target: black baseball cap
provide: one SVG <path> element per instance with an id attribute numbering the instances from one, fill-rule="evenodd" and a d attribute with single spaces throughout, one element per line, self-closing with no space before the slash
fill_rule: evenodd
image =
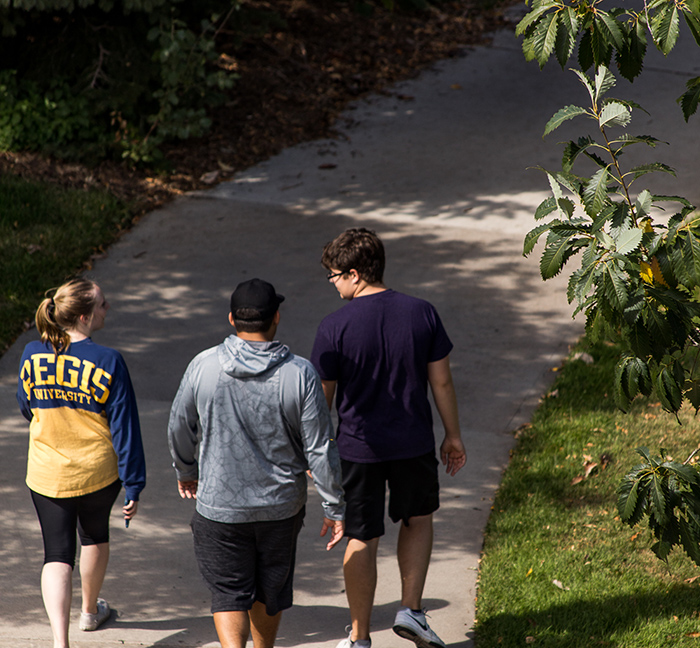
<path id="1" fill-rule="evenodd" d="M 277 293 L 271 283 L 255 278 L 239 284 L 232 294 L 230 308 L 234 318 L 244 321 L 263 320 L 273 316 L 286 297 Z M 244 317 L 237 316 L 237 310 L 248 309 Z"/>

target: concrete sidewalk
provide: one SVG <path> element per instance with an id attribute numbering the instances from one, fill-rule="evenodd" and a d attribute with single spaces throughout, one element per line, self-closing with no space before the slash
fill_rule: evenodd
<path id="1" fill-rule="evenodd" d="M 196 353 L 228 336 L 227 308 L 230 292 L 239 281 L 256 276 L 270 280 L 286 297 L 278 336 L 298 354 L 308 357 L 318 323 L 324 315 L 342 305 L 319 262 L 322 245 L 350 225 L 375 228 L 387 245 L 387 285 L 430 300 L 438 309 L 455 346 L 452 361 L 469 461 L 456 478 L 442 478 L 442 507 L 436 515 L 434 554 L 425 594 L 432 626 L 451 647 L 471 647 L 478 562 L 485 522 L 513 441 L 512 431 L 527 421 L 568 347 L 582 331 L 565 300 L 565 277 L 544 284 L 539 277 L 537 256 L 522 258 L 522 237 L 533 226 L 532 213 L 548 191 L 545 177 L 527 166 L 558 168 L 564 132 L 542 141 L 541 134 L 549 117 L 563 105 L 586 102 L 587 96 L 574 75 L 549 64 L 543 72 L 525 61 L 512 32 L 501 32 L 490 46 L 469 50 L 464 58 L 446 62 L 383 95 L 358 102 L 339 121 L 342 138 L 298 146 L 208 192 L 190 195 L 146 217 L 99 261 L 89 276 L 101 285 L 111 305 L 106 327 L 94 340 L 123 351 L 139 398 L 148 466 L 148 484 L 136 519 L 127 531 L 116 514 L 112 526 L 112 556 L 103 594 L 119 613 L 98 633 L 82 633 L 72 626 L 72 647 L 158 646 L 162 648 L 218 646 L 205 590 L 194 561 L 188 524 L 193 508 L 177 496 L 165 435 L 170 403 L 186 365 Z M 5 512 L 0 523 L 0 578 L 4 586 L 0 601 L 0 648 L 50 647 L 51 635 L 38 588 L 42 559 L 40 531 L 24 481 L 28 427 L 15 407 L 16 372 L 23 345 L 37 334 L 32 329 L 0 359 L 0 484 Z M 649 160 L 660 159 L 682 170 L 677 180 L 661 179 L 657 192 L 680 194 L 700 205 L 697 158 L 698 117 L 686 126 L 673 99 L 682 92 L 685 77 L 700 75 L 697 48 L 690 42 L 687 55 L 674 51 L 670 64 L 652 57 L 642 80 L 631 86 L 620 81 L 617 96 L 638 100 L 652 115 L 641 119 L 636 131 L 671 142 L 671 148 L 653 150 Z M 320 537 L 321 509 L 312 491 L 298 555 L 294 608 L 284 614 L 277 645 L 334 648 L 349 621 L 341 574 L 342 548 L 326 553 Z M 392 527 L 380 548 L 380 574 L 373 621 L 373 644 L 378 648 L 411 647 L 390 631 L 400 590 L 394 557 L 395 531 Z M 574 121 L 572 133 L 581 134 L 586 129 Z"/>

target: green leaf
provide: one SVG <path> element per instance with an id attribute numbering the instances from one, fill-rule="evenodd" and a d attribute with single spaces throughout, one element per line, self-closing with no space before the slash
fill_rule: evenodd
<path id="1" fill-rule="evenodd" d="M 676 173 L 674 169 L 667 165 L 662 163 L 652 163 L 648 164 L 642 165 L 632 168 L 624 176 L 633 175 L 633 181 L 644 175 L 655 172 L 661 172 L 676 176 Z"/>
<path id="2" fill-rule="evenodd" d="M 658 48 L 664 55 L 668 55 L 675 45 L 679 34 L 679 17 L 677 8 L 675 4 L 668 4 L 661 8 L 652 20 L 650 25 L 653 38 Z"/>
<path id="3" fill-rule="evenodd" d="M 613 101 L 606 104 L 601 111 L 598 119 L 600 128 L 616 126 L 627 126 L 631 120 L 631 112 L 628 107 L 619 102 Z"/>
<path id="4" fill-rule="evenodd" d="M 638 505 L 640 498 L 638 497 L 639 485 L 639 481 L 626 477 L 622 482 L 618 490 L 618 511 L 623 522 L 627 522 L 632 526 L 642 518 L 638 511 L 639 507 Z M 636 522 L 631 521 L 636 519 Z"/>
<path id="5" fill-rule="evenodd" d="M 615 310 L 622 311 L 628 299 L 628 285 L 626 281 L 626 275 L 619 270 L 613 263 L 607 263 L 605 267 L 605 284 L 606 288 L 605 293 L 608 299 Z"/>
<path id="6" fill-rule="evenodd" d="M 548 223 L 542 224 L 529 231 L 525 237 L 523 249 L 523 256 L 528 256 L 534 248 L 542 234 L 550 229 L 553 223 L 559 222 L 555 221 L 552 223 Z"/>
<path id="7" fill-rule="evenodd" d="M 632 144 L 641 143 L 646 144 L 654 149 L 659 142 L 662 142 L 656 138 L 649 136 L 633 136 L 626 133 L 623 133 L 610 142 L 613 144 L 622 144 L 621 149 Z"/>
<path id="8" fill-rule="evenodd" d="M 536 211 L 534 215 L 535 220 L 540 220 L 544 218 L 553 212 L 557 209 L 557 205 L 556 200 L 553 196 L 549 196 L 538 206 Z"/>
<path id="9" fill-rule="evenodd" d="M 560 18 L 555 46 L 555 53 L 560 66 L 564 68 L 574 49 L 579 29 L 579 22 L 575 10 L 571 7 L 565 7 L 560 14 Z"/>
<path id="10" fill-rule="evenodd" d="M 587 75 L 583 72 L 576 69 L 571 70 L 578 76 L 581 82 L 587 90 L 592 103 L 594 103 L 594 99 L 595 93 L 594 87 L 591 81 Z"/>
<path id="11" fill-rule="evenodd" d="M 623 229 L 615 239 L 615 243 L 618 254 L 626 255 L 637 249 L 641 243 L 643 234 L 641 229 L 634 227 L 635 228 Z"/>
<path id="12" fill-rule="evenodd" d="M 618 22 L 609 13 L 602 11 L 597 11 L 595 26 L 605 38 L 608 43 L 618 51 L 622 50 L 625 45 L 625 39 L 623 30 Z"/>
<path id="13" fill-rule="evenodd" d="M 597 171 L 592 177 L 585 188 L 583 198 L 586 211 L 590 216 L 594 216 L 600 212 L 604 206 L 607 200 L 608 189 L 607 185 L 609 178 L 609 172 L 607 167 Z"/>
<path id="14" fill-rule="evenodd" d="M 616 81 L 612 72 L 606 66 L 599 66 L 594 79 L 595 89 L 594 101 L 597 105 L 603 96 L 615 85 Z"/>
<path id="15" fill-rule="evenodd" d="M 644 189 L 637 197 L 635 204 L 635 213 L 637 218 L 640 219 L 649 215 L 653 205 L 652 196 L 648 190 Z"/>
<path id="16" fill-rule="evenodd" d="M 557 128 L 563 123 L 580 115 L 590 115 L 587 110 L 578 106 L 570 105 L 557 111 L 549 121 L 546 126 L 543 136 L 546 136 Z"/>
<path id="17" fill-rule="evenodd" d="M 686 87 L 686 91 L 677 101 L 681 106 L 686 123 L 692 115 L 697 111 L 698 105 L 700 102 L 700 77 L 695 77 L 687 82 Z"/>
<path id="18" fill-rule="evenodd" d="M 677 413 L 682 403 L 682 392 L 674 377 L 667 367 L 663 367 L 657 376 L 656 385 L 656 389 L 663 408 L 667 411 L 673 413 Z"/>
<path id="19" fill-rule="evenodd" d="M 688 556 L 696 565 L 700 566 L 700 537 L 683 521 L 680 522 L 680 531 L 681 545 Z"/>
<path id="20" fill-rule="evenodd" d="M 690 288 L 700 284 L 700 240 L 690 233 L 685 238 L 683 249 L 683 253 L 686 269 L 686 275 L 692 283 L 685 286 Z"/>
<path id="21" fill-rule="evenodd" d="M 597 67 L 601 65 L 608 66 L 612 55 L 612 46 L 608 36 L 607 29 L 601 29 L 599 21 L 595 21 L 592 26 L 591 37 L 591 50 L 595 66 Z"/>
<path id="22" fill-rule="evenodd" d="M 541 275 L 544 280 L 554 277 L 560 272 L 565 262 L 570 255 L 572 248 L 570 241 L 571 237 L 555 237 L 548 242 L 540 259 L 540 269 Z"/>
<path id="23" fill-rule="evenodd" d="M 653 471 L 651 479 L 650 497 L 649 499 L 651 512 L 654 516 L 659 524 L 663 525 L 667 522 L 668 518 L 666 510 L 666 497 L 664 491 L 662 480 L 656 471 Z"/>
<path id="24" fill-rule="evenodd" d="M 543 16 L 537 24 L 531 37 L 531 47 L 529 51 L 538 62 L 541 70 L 548 60 L 554 48 L 556 42 L 559 20 L 559 13 L 551 13 Z"/>
<path id="25" fill-rule="evenodd" d="M 515 31 L 516 36 L 520 36 L 526 34 L 531 27 L 541 18 L 543 14 L 552 9 L 551 4 L 541 4 L 538 6 L 533 8 L 533 10 L 526 14 L 518 24 Z"/>
<path id="26" fill-rule="evenodd" d="M 617 64 L 621 75 L 627 80 L 632 81 L 641 73 L 647 48 L 646 31 L 644 24 L 637 18 L 628 32 L 626 46 L 621 50 L 617 50 L 616 55 Z"/>
<path id="27" fill-rule="evenodd" d="M 579 43 L 578 52 L 578 62 L 581 69 L 586 70 L 590 69 L 594 64 L 592 40 L 592 32 L 590 28 L 584 31 Z M 593 95 L 593 93 L 591 89 L 591 99 Z"/>
<path id="28" fill-rule="evenodd" d="M 684 10 L 683 13 L 684 18 L 696 42 L 696 44 L 700 45 L 700 16 L 695 13 L 691 11 Z"/>

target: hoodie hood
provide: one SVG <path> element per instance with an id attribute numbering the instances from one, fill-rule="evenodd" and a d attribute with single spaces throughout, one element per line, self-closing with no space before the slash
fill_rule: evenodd
<path id="1" fill-rule="evenodd" d="M 282 363 L 291 354 L 288 347 L 276 341 L 265 343 L 249 343 L 232 334 L 217 347 L 217 355 L 223 371 L 230 376 L 237 378 L 243 378 L 257 376 Z"/>

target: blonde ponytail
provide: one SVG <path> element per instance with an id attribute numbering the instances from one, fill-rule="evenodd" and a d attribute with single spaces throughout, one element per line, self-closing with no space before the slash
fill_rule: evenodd
<path id="1" fill-rule="evenodd" d="M 57 288 L 47 291 L 46 296 L 37 309 L 35 320 L 42 342 L 50 342 L 56 354 L 64 352 L 70 344 L 69 330 L 74 329 L 82 315 L 90 316 L 96 306 L 97 288 L 95 283 L 85 279 L 74 279 Z"/>

